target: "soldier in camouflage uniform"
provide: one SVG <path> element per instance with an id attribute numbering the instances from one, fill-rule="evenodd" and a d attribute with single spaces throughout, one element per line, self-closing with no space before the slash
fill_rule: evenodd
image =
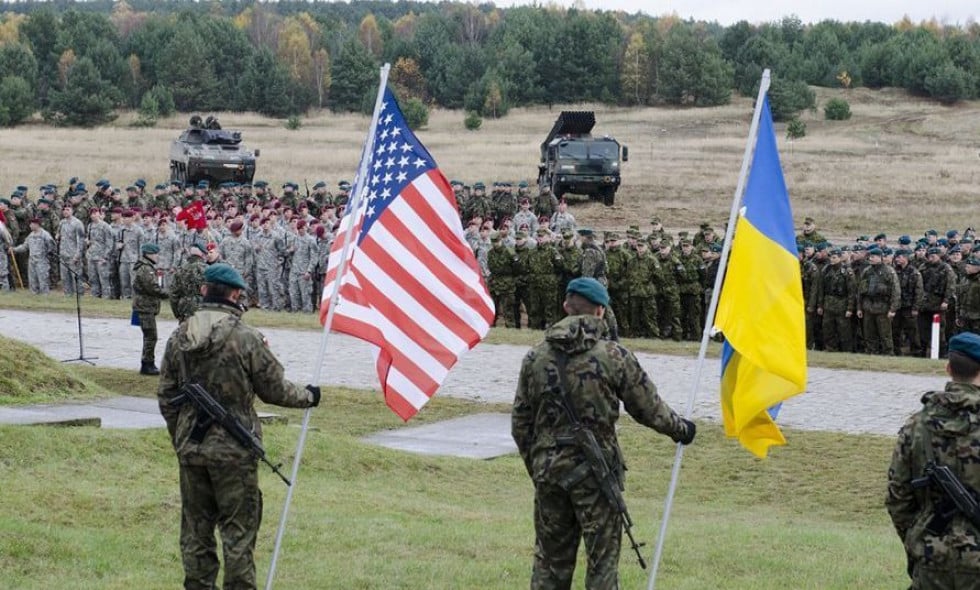
<path id="1" fill-rule="evenodd" d="M 851 318 L 855 310 L 856 292 L 856 282 L 852 270 L 842 262 L 842 250 L 832 249 L 829 256 L 829 264 L 825 265 L 818 274 L 813 288 L 814 294 L 813 306 L 817 315 L 821 320 L 822 333 L 825 349 L 831 352 L 852 352 L 853 346 L 851 327 Z"/>
<path id="2" fill-rule="evenodd" d="M 483 219 L 493 218 L 494 208 L 490 198 L 486 193 L 484 183 L 478 182 L 473 185 L 473 189 L 471 194 L 464 204 L 463 217 L 467 221 L 476 217 Z"/>
<path id="3" fill-rule="evenodd" d="M 655 276 L 656 290 L 656 303 L 658 311 L 658 326 L 660 337 L 665 338 L 669 337 L 675 341 L 681 341 L 683 331 L 681 323 L 681 307 L 679 290 L 676 280 L 676 271 L 677 261 L 672 254 L 672 244 L 668 241 L 663 241 L 660 246 L 657 256 L 659 263 L 659 270 Z"/>
<path id="4" fill-rule="evenodd" d="M 629 303 L 629 324 L 635 337 L 648 338 L 659 338 L 659 327 L 657 322 L 656 291 L 655 278 L 659 271 L 660 264 L 654 255 L 649 252 L 649 247 L 645 241 L 640 240 L 636 242 L 636 254 L 629 260 L 627 268 L 627 279 L 630 296 Z"/>
<path id="5" fill-rule="evenodd" d="M 562 263 L 561 256 L 552 240 L 550 230 L 545 227 L 539 227 L 537 232 L 538 238 L 537 246 L 530 250 L 528 264 L 528 327 L 532 329 L 545 329 L 550 326 L 558 319 L 554 303 L 557 297 L 558 277 Z"/>
<path id="6" fill-rule="evenodd" d="M 925 357 L 928 349 L 931 345 L 931 333 L 933 316 L 938 314 L 940 319 L 940 346 L 939 355 L 945 359 L 947 340 L 944 336 L 946 332 L 946 313 L 949 307 L 953 306 L 955 298 L 956 278 L 955 273 L 949 265 L 942 260 L 940 248 L 932 247 L 926 250 L 926 262 L 919 267 L 922 278 L 924 299 L 921 311 L 917 319 L 917 323 L 920 341 L 917 351 L 919 356 Z"/>
<path id="7" fill-rule="evenodd" d="M 261 222 L 262 231 L 254 240 L 258 286 L 259 305 L 262 309 L 279 311 L 284 307 L 279 286 L 282 274 L 282 259 L 285 249 L 283 241 L 278 233 L 272 229 L 272 222 L 271 218 L 266 218 Z"/>
<path id="8" fill-rule="evenodd" d="M 495 225 L 499 226 L 503 219 L 512 217 L 516 212 L 518 207 L 517 198 L 510 189 L 508 185 L 507 187 L 499 187 L 493 192 L 492 201 L 493 218 L 495 222 Z"/>
<path id="9" fill-rule="evenodd" d="M 901 249 L 896 251 L 893 264 L 899 280 L 901 296 L 901 303 L 892 322 L 892 328 L 894 351 L 897 356 L 901 356 L 906 342 L 909 346 L 908 353 L 914 355 L 917 351 L 920 341 L 917 325 L 917 320 L 923 301 L 923 285 L 920 272 L 908 262 L 911 254 L 908 250 Z"/>
<path id="10" fill-rule="evenodd" d="M 534 213 L 539 217 L 544 216 L 550 219 L 558 209 L 559 202 L 549 186 L 543 186 L 540 190 L 533 207 Z"/>
<path id="11" fill-rule="evenodd" d="M 581 254 L 579 271 L 577 276 L 595 279 L 605 287 L 608 283 L 608 279 L 606 274 L 607 264 L 605 251 L 596 244 L 594 232 L 591 228 L 583 228 L 578 230 L 581 240 Z M 612 307 L 607 307 L 604 317 L 608 330 L 609 338 L 614 341 L 618 341 L 619 335 L 619 326 Z"/>
<path id="12" fill-rule="evenodd" d="M 555 304 L 556 310 L 556 319 L 562 316 L 561 307 L 563 303 L 565 289 L 570 281 L 579 276 L 581 269 L 582 250 L 576 242 L 574 230 L 566 229 L 561 232 L 562 240 L 556 245 L 561 258 L 561 262 L 558 274 L 558 291 Z"/>
<path id="13" fill-rule="evenodd" d="M 636 421 L 686 445 L 694 440 L 695 424 L 680 417 L 660 398 L 655 387 L 632 353 L 613 341 L 606 340 L 606 327 L 602 317 L 610 298 L 604 286 L 592 278 L 578 278 L 569 283 L 564 306 L 568 316 L 548 329 L 544 340 L 524 357 L 512 411 L 512 435 L 535 488 L 535 546 L 531 590 L 571 588 L 580 538 L 584 539 L 588 565 L 585 588 L 610 590 L 618 588 L 618 567 L 622 530 L 620 512 L 606 499 L 572 435 L 573 422 L 564 408 L 563 395 L 574 409 L 581 424 L 593 432 L 608 464 L 622 480 L 625 466 L 616 434 L 621 402 Z M 565 386 L 557 374 L 564 365 Z"/>
<path id="14" fill-rule="evenodd" d="M 159 220 L 154 244 L 155 242 L 160 249 L 160 255 L 157 266 L 164 278 L 164 289 L 169 291 L 172 285 L 174 276 L 179 265 L 179 261 L 181 257 L 181 244 L 179 239 L 174 233 L 171 225 L 168 219 L 165 217 Z"/>
<path id="15" fill-rule="evenodd" d="M 965 261 L 964 268 L 965 274 L 956 287 L 956 323 L 959 332 L 965 331 L 980 333 L 980 255 L 974 255 Z"/>
<path id="16" fill-rule="evenodd" d="M 675 278 L 677 283 L 680 300 L 682 335 L 683 339 L 691 341 L 699 341 L 703 327 L 701 323 L 702 314 L 701 307 L 701 288 L 702 262 L 700 258 L 694 251 L 692 242 L 688 240 L 681 240 L 681 254 L 677 259 L 675 267 Z"/>
<path id="17" fill-rule="evenodd" d="M 95 207 L 90 212 L 90 221 L 87 229 L 86 250 L 86 256 L 90 286 L 90 292 L 92 296 L 108 299 L 111 295 L 110 272 L 110 259 L 115 243 L 111 227 L 104 220 L 103 209 Z"/>
<path id="18" fill-rule="evenodd" d="M 178 321 L 182 322 L 196 311 L 201 301 L 201 288 L 204 283 L 204 273 L 207 266 L 204 259 L 207 251 L 206 246 L 198 241 L 194 241 L 188 248 L 188 253 L 179 269 L 175 273 L 170 291 L 170 303 L 173 314 Z"/>
<path id="19" fill-rule="evenodd" d="M 558 205 L 558 210 L 551 216 L 549 226 L 553 232 L 561 233 L 567 230 L 574 232 L 576 229 L 576 221 L 574 215 L 568 211 L 568 203 L 563 199 Z"/>
<path id="20" fill-rule="evenodd" d="M 627 273 L 628 264 L 632 255 L 630 250 L 622 245 L 619 233 L 607 231 L 604 235 L 605 250 L 607 286 L 611 301 L 610 306 L 620 311 L 616 315 L 618 337 L 633 335 L 629 323 L 629 287 Z"/>
<path id="21" fill-rule="evenodd" d="M 169 297 L 162 287 L 162 275 L 158 274 L 156 267 L 156 263 L 159 256 L 159 248 L 156 244 L 145 243 L 140 247 L 141 257 L 134 266 L 133 273 L 133 289 L 132 310 L 138 316 L 143 338 L 140 375 L 159 375 L 159 370 L 155 364 L 155 349 L 158 338 L 156 323 L 156 317 L 160 311 L 160 301 Z"/>
<path id="22" fill-rule="evenodd" d="M 514 248 L 515 258 L 514 268 L 515 274 L 515 296 L 513 310 L 509 310 L 513 315 L 515 327 L 520 330 L 522 326 L 521 315 L 522 305 L 526 314 L 530 314 L 530 296 L 529 287 L 531 254 L 533 249 L 529 245 L 528 235 L 523 231 L 518 231 L 515 235 L 515 244 Z"/>
<path id="23" fill-rule="evenodd" d="M 72 206 L 65 204 L 62 210 L 62 219 L 59 225 L 57 240 L 59 247 L 59 264 L 62 286 L 65 295 L 75 295 L 76 291 L 80 293 L 84 292 L 84 288 L 81 283 L 82 273 L 82 259 L 85 249 L 85 230 L 81 221 L 73 215 Z"/>
<path id="24" fill-rule="evenodd" d="M 316 240 L 307 233 L 307 225 L 305 221 L 301 220 L 296 224 L 297 234 L 292 244 L 293 251 L 289 275 L 289 293 L 291 304 L 291 311 L 296 312 L 303 311 L 308 313 L 313 311 L 312 294 L 313 290 L 312 279 L 317 262 L 317 251 Z"/>
<path id="25" fill-rule="evenodd" d="M 910 417 L 900 430 L 888 473 L 886 507 L 906 553 L 912 590 L 951 589 L 976 589 L 980 583 L 980 533 L 965 514 L 955 508 L 944 516 L 952 502 L 935 482 L 922 486 L 912 483 L 925 475 L 924 468 L 929 462 L 948 467 L 974 497 L 980 488 L 980 427 L 976 418 L 980 413 L 980 335 L 969 332 L 954 336 L 949 343 L 947 371 L 951 379 L 942 391 L 927 392 L 922 398 L 923 409 Z"/>
<path id="26" fill-rule="evenodd" d="M 249 284 L 251 277 L 251 271 L 254 265 L 254 246 L 243 235 L 244 224 L 240 221 L 233 221 L 229 226 L 230 234 L 221 240 L 218 246 L 221 260 L 231 265 Z"/>
<path id="27" fill-rule="evenodd" d="M 800 254 L 800 265 L 802 284 L 803 299 L 805 303 L 805 323 L 806 341 L 807 349 L 812 350 L 818 349 L 815 336 L 816 331 L 815 325 L 819 318 L 816 312 L 814 287 L 819 273 L 819 268 L 813 261 L 812 256 L 806 256 L 806 252 L 812 248 L 808 245 L 804 248 L 804 252 Z"/>
<path id="28" fill-rule="evenodd" d="M 117 246 L 119 253 L 119 274 L 120 296 L 124 298 L 130 298 L 132 294 L 133 271 L 136 263 L 140 258 L 140 248 L 146 240 L 141 226 L 135 223 L 135 216 L 132 211 L 127 210 L 122 213 L 123 224 L 120 230 Z"/>
<path id="29" fill-rule="evenodd" d="M 891 327 L 891 321 L 898 309 L 901 301 L 901 293 L 897 275 L 893 268 L 882 263 L 882 251 L 876 247 L 868 251 L 868 265 L 858 280 L 857 316 L 863 320 L 863 335 L 867 353 L 874 354 L 892 355 L 894 351 Z"/>
<path id="30" fill-rule="evenodd" d="M 36 218 L 30 220 L 30 233 L 24 242 L 13 248 L 14 254 L 28 252 L 28 270 L 29 288 L 33 294 L 47 294 L 50 290 L 49 282 L 50 274 L 49 258 L 56 249 L 56 245 L 51 235 L 41 227 L 41 220 Z"/>
<path id="31" fill-rule="evenodd" d="M 216 263 L 206 271 L 204 301 L 197 313 L 178 327 L 168 340 L 163 360 L 157 399 L 179 461 L 181 501 L 181 525 L 180 542 L 186 589 L 214 589 L 220 566 L 216 551 L 215 527 L 221 533 L 224 568 L 223 588 L 256 589 L 256 575 L 253 555 L 262 514 L 262 497 L 258 484 L 257 460 L 251 449 L 246 449 L 217 425 L 212 425 L 198 440 L 193 434 L 198 412 L 191 403 L 174 404 L 184 384 L 197 383 L 261 441 L 261 427 L 254 406 L 256 396 L 266 403 L 299 408 L 317 406 L 321 391 L 315 386 L 302 387 L 285 379 L 283 367 L 271 352 L 263 336 L 241 321 L 242 310 L 236 303 L 247 284 L 228 264 Z"/>
<path id="32" fill-rule="evenodd" d="M 515 296 L 517 272 L 516 264 L 517 260 L 515 252 L 504 244 L 502 234 L 495 232 L 490 237 L 492 246 L 487 255 L 487 264 L 489 272 L 488 289 L 494 303 L 496 312 L 495 325 L 499 319 L 503 318 L 505 327 L 510 328 L 515 327 L 515 320 L 513 310 L 515 306 Z"/>

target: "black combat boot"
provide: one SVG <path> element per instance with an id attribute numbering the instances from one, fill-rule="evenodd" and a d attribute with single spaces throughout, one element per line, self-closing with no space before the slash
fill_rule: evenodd
<path id="1" fill-rule="evenodd" d="M 145 375 L 159 375 L 160 373 L 159 369 L 155 366 L 153 362 L 142 362 L 141 365 L 140 374 Z"/>

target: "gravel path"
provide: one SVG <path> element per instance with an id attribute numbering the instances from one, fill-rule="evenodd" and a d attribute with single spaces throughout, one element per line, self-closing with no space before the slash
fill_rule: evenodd
<path id="1" fill-rule="evenodd" d="M 810 368 L 807 392 L 784 403 L 779 418 L 779 424 L 811 430 L 894 435 L 909 414 L 917 409 L 922 392 L 944 386 L 942 378 L 873 372 Z M 513 399 L 520 362 L 527 349 L 523 346 L 482 344 L 473 350 L 453 369 L 439 394 L 487 402 L 509 402 Z M 0 310 L 0 334 L 27 342 L 57 360 L 76 358 L 80 355 L 76 315 Z M 138 369 L 142 333 L 125 319 L 83 318 L 84 355 L 99 366 Z M 378 386 L 369 347 L 348 336 L 331 334 L 321 375 L 322 384 L 372 389 Z M 678 411 L 684 411 L 697 371 L 697 359 L 641 353 L 637 357 L 659 388 L 661 395 Z M 263 328 L 262 332 L 285 367 L 288 378 L 302 382 L 310 380 L 322 332 Z M 705 361 L 694 411 L 695 418 L 720 421 L 717 395 L 719 384 L 717 359 Z M 157 349 L 157 359 L 161 357 L 166 338 L 177 325 L 171 320 L 158 323 L 161 341 Z"/>

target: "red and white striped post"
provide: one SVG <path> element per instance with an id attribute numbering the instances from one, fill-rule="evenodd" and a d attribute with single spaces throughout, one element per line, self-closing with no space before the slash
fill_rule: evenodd
<path id="1" fill-rule="evenodd" d="M 940 319 L 940 314 L 934 314 L 933 316 L 931 337 L 930 352 L 930 358 L 936 361 L 939 357 L 940 327 L 941 326 Z"/>

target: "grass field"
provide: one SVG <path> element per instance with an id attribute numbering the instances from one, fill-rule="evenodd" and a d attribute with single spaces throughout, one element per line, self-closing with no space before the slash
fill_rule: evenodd
<path id="1" fill-rule="evenodd" d="M 878 232 L 919 234 L 929 228 L 962 228 L 978 222 L 972 203 L 980 176 L 980 101 L 946 107 L 892 90 L 817 90 L 818 110 L 801 114 L 809 129 L 805 139 L 786 142 L 784 125 L 777 125 L 783 166 L 798 224 L 807 214 L 816 217 L 825 236 L 853 240 L 856 235 Z M 597 118 L 596 132 L 613 135 L 630 148 L 631 161 L 624 165 L 623 186 L 614 208 L 583 202 L 572 209 L 580 222 L 602 228 L 622 228 L 633 222 L 645 228 L 651 215 L 662 215 L 669 230 L 694 228 L 703 220 L 720 227 L 728 218 L 752 112 L 752 100 L 736 97 L 730 105 L 709 109 L 649 108 L 619 108 L 602 105 L 572 105 L 515 109 L 504 119 L 486 120 L 478 132 L 465 131 L 462 111 L 433 110 L 428 127 L 418 133 L 447 176 L 465 181 L 535 180 L 540 145 L 561 108 L 595 109 Z M 61 129 L 35 124 L 0 130 L 0 192 L 17 185 L 64 184 L 73 175 L 91 184 L 103 176 L 123 187 L 141 176 L 153 184 L 167 179 L 169 144 L 187 124 L 187 113 L 164 119 L 152 130 L 128 127 L 135 115 L 126 112 L 110 126 L 93 129 Z M 222 113 L 220 119 L 226 128 L 241 128 L 247 144 L 262 149 L 257 176 L 280 186 L 284 181 L 326 180 L 334 187 L 339 180 L 352 178 L 370 119 L 359 115 L 319 112 L 303 119 L 301 129 L 288 131 L 283 122 L 245 113 Z M 843 97 L 851 103 L 853 118 L 843 122 L 823 121 L 822 105 L 830 98 Z"/>
<path id="2" fill-rule="evenodd" d="M 419 456 L 373 447 L 358 440 L 363 434 L 404 427 L 375 394 L 331 388 L 314 414 L 277 573 L 277 588 L 372 589 L 509 589 L 527 587 L 533 545 L 532 488 L 516 454 L 488 461 Z M 767 461 L 756 460 L 714 428 L 703 428 L 695 444 L 688 449 L 672 516 L 658 587 L 669 589 L 725 588 L 738 590 L 904 588 L 904 556 L 882 505 L 891 438 L 789 431 L 793 444 L 776 450 Z M 163 589 L 181 585 L 178 543 L 179 501 L 176 464 L 164 430 L 117 431 L 93 428 L 13 427 L 1 427 L 4 502 L 0 503 L 0 588 Z M 673 444 L 624 418 L 619 434 L 629 466 L 626 495 L 646 557 L 651 557 L 673 455 Z M 155 380 L 134 378 L 132 372 L 82 366 L 58 368 L 102 391 L 153 397 Z M 277 477 L 263 469 L 264 521 L 257 552 L 260 579 L 266 575 L 285 489 Z M 272 424 L 264 430 L 269 455 L 289 465 L 298 434 L 299 411 L 274 409 L 290 418 L 290 425 Z M 507 407 L 476 404 L 437 396 L 411 425 L 482 411 L 508 411 Z M 621 562 L 622 588 L 644 587 L 645 574 L 625 551 Z"/>

